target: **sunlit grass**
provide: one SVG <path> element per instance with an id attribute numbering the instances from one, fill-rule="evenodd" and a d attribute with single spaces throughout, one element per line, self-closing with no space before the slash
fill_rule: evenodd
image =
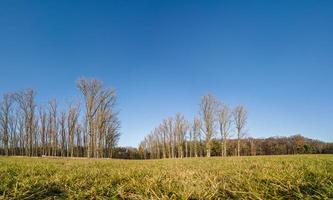
<path id="1" fill-rule="evenodd" d="M 67 198 L 74 199 L 192 199 L 324 199 L 333 198 L 333 155 L 301 155 L 299 156 L 278 156 L 211 158 L 174 159 L 136 161 L 132 160 L 107 160 L 85 159 L 64 159 L 0 157 L 0 199 L 63 199 Z"/>

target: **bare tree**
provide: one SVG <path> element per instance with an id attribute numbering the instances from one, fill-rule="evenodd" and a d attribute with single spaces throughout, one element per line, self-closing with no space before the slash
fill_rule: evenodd
<path id="1" fill-rule="evenodd" d="M 113 139 L 113 142 L 117 142 L 119 134 L 120 123 L 118 119 L 118 112 L 115 111 L 116 99 L 116 95 L 114 90 L 110 89 L 106 89 L 101 92 L 99 99 L 100 102 L 97 112 L 96 120 L 98 137 L 97 141 L 97 145 L 99 154 L 98 157 L 102 157 L 105 156 L 104 153 L 104 148 L 106 148 L 106 142 L 107 142 L 106 138 L 109 137 Z M 112 149 L 116 143 L 110 143 L 108 147 Z"/>
<path id="2" fill-rule="evenodd" d="M 107 127 L 106 137 L 107 143 L 106 141 L 107 146 L 106 147 L 109 153 L 108 152 L 108 157 L 112 158 L 113 153 L 113 149 L 117 144 L 119 140 L 121 133 L 120 134 L 120 129 L 121 125 L 119 120 L 117 116 L 115 115 L 113 115 L 113 116 L 109 123 Z"/>
<path id="3" fill-rule="evenodd" d="M 11 108 L 10 120 L 8 121 L 10 121 L 9 125 L 10 129 L 10 145 L 11 149 L 10 154 L 12 155 L 16 155 L 18 146 L 18 137 L 17 133 L 18 123 L 17 119 L 13 112 L 14 112 Z"/>
<path id="4" fill-rule="evenodd" d="M 84 147 L 82 145 L 82 128 L 80 124 L 78 124 L 75 130 L 76 136 L 76 149 L 77 147 L 76 155 L 77 157 L 82 156 L 83 158 L 84 154 Z"/>
<path id="5" fill-rule="evenodd" d="M 102 134 L 102 132 L 98 132 L 97 127 L 101 128 L 101 126 L 104 126 L 105 120 L 108 121 L 110 116 L 106 117 L 104 112 L 108 112 L 115 104 L 116 95 L 114 90 L 107 88 L 103 88 L 101 81 L 94 79 L 88 79 L 82 78 L 77 81 L 77 86 L 82 93 L 84 97 L 85 101 L 86 113 L 85 112 L 86 117 L 88 137 L 88 152 L 87 157 L 97 157 L 96 144 L 97 146 L 97 141 L 103 137 L 97 137 L 98 134 Z M 100 116 L 96 118 L 96 114 L 99 112 Z M 115 114 L 115 111 L 110 113 Z M 115 122 L 115 119 L 110 121 Z"/>
<path id="6" fill-rule="evenodd" d="M 193 125 L 189 124 L 189 155 L 187 156 L 192 157 L 193 157 L 193 131 L 190 127 Z"/>
<path id="7" fill-rule="evenodd" d="M 183 144 L 185 141 L 185 137 L 187 129 L 186 121 L 185 120 L 183 115 L 179 113 L 177 113 L 175 119 L 175 130 L 177 137 L 178 155 L 178 157 L 182 158 L 184 157 L 184 153 Z"/>
<path id="8" fill-rule="evenodd" d="M 232 114 L 230 111 L 229 107 L 227 105 L 223 105 L 219 108 L 218 112 L 218 116 L 219 126 L 221 137 L 221 155 L 223 156 L 227 156 L 227 142 L 230 136 L 230 131 L 231 125 L 232 119 L 231 121 Z"/>
<path id="9" fill-rule="evenodd" d="M 58 107 L 56 99 L 53 99 L 49 101 L 49 111 L 48 130 L 50 138 L 49 140 L 50 142 L 49 155 L 56 156 L 57 156 L 58 146 Z"/>
<path id="10" fill-rule="evenodd" d="M 153 134 L 154 147 L 155 151 L 155 158 L 159 159 L 161 154 L 161 141 L 160 134 L 158 128 L 155 128 L 152 134 Z"/>
<path id="11" fill-rule="evenodd" d="M 33 156 L 34 136 L 35 132 L 36 134 L 35 127 L 35 106 L 36 108 L 35 101 L 35 91 L 31 89 L 27 89 L 27 90 L 20 92 L 16 93 L 14 96 L 21 110 L 22 110 L 24 123 L 24 131 L 26 138 L 26 143 L 28 146 L 27 150 L 26 155 Z"/>
<path id="12" fill-rule="evenodd" d="M 98 96 L 102 88 L 102 83 L 99 81 L 95 79 L 90 80 L 84 78 L 80 78 L 77 82 L 77 86 L 82 93 L 84 97 L 85 101 L 86 113 L 85 112 L 86 117 L 88 137 L 88 149 L 87 156 L 90 157 L 94 157 L 95 155 L 94 149 L 96 147 L 94 146 L 96 138 L 94 126 L 94 116 L 95 116 L 98 109 Z"/>
<path id="13" fill-rule="evenodd" d="M 200 119 L 196 118 L 194 118 L 193 125 L 193 143 L 194 157 L 198 157 L 198 151 L 200 150 L 200 146 L 199 145 L 201 144 L 198 144 L 198 139 L 200 135 L 201 126 L 201 122 Z"/>
<path id="14" fill-rule="evenodd" d="M 11 114 L 12 104 L 12 95 L 10 94 L 4 94 L 0 106 L 0 134 L 2 131 L 2 139 L 6 156 L 10 155 L 9 154 L 9 140 L 10 128 L 10 124 L 12 119 Z"/>
<path id="15" fill-rule="evenodd" d="M 67 148 L 66 131 L 66 119 L 67 117 L 65 112 L 63 110 L 60 114 L 59 118 L 60 132 L 61 141 L 60 145 L 61 143 L 60 152 L 62 157 L 66 156 Z"/>
<path id="16" fill-rule="evenodd" d="M 205 136 L 206 141 L 206 156 L 209 157 L 211 156 L 211 141 L 214 133 L 215 115 L 217 107 L 217 102 L 215 98 L 210 94 L 203 96 L 201 101 L 200 108 L 200 114 L 203 122 L 203 126 L 201 129 Z"/>
<path id="17" fill-rule="evenodd" d="M 69 156 L 73 157 L 74 155 L 74 140 L 75 132 L 77 132 L 79 112 L 78 109 L 79 105 L 76 106 L 70 105 L 68 109 L 67 122 L 68 143 L 68 147 L 67 156 Z M 80 132 L 77 137 L 77 140 L 81 139 L 80 138 Z"/>
<path id="18" fill-rule="evenodd" d="M 46 154 L 47 142 L 47 114 L 43 106 L 39 106 L 39 130 L 41 138 L 42 151 L 42 155 L 44 155 Z"/>
<path id="19" fill-rule="evenodd" d="M 144 140 L 140 142 L 139 147 L 139 151 L 142 155 L 143 157 L 141 158 L 146 159 L 147 159 L 147 142 L 146 137 Z"/>
<path id="20" fill-rule="evenodd" d="M 165 134 L 165 143 L 169 158 L 173 158 L 175 157 L 174 146 L 174 135 L 173 120 L 170 116 L 169 118 L 165 119 L 162 124 L 162 128 L 164 132 L 163 134 Z"/>
<path id="21" fill-rule="evenodd" d="M 249 138 L 250 146 L 250 154 L 251 156 L 255 156 L 256 154 L 256 148 L 255 139 L 253 138 Z"/>
<path id="22" fill-rule="evenodd" d="M 162 145 L 162 150 L 163 158 L 165 159 L 167 156 L 167 144 L 166 140 L 167 136 L 167 130 L 166 126 L 167 124 L 166 120 L 163 120 L 162 124 L 160 124 L 159 128 L 161 135 L 163 146 Z"/>
<path id="23" fill-rule="evenodd" d="M 170 117 L 166 119 L 166 128 L 168 133 L 169 145 L 171 155 L 170 156 L 171 158 L 175 158 L 175 139 L 174 134 L 175 130 L 174 132 L 173 118 Z"/>
<path id="24" fill-rule="evenodd" d="M 247 123 L 247 112 L 244 106 L 241 105 L 236 107 L 233 113 L 234 120 L 236 128 L 237 138 L 237 156 L 240 156 L 240 147 L 241 139 L 245 136 L 245 132 L 244 129 Z"/>
<path id="25" fill-rule="evenodd" d="M 189 127 L 188 122 L 184 119 L 182 126 L 181 133 L 182 138 L 183 142 L 184 144 L 185 142 L 185 157 L 188 157 L 188 144 L 187 135 Z"/>
<path id="26" fill-rule="evenodd" d="M 20 150 L 19 151 L 19 155 L 23 156 L 23 155 L 27 154 L 25 153 L 26 147 L 24 129 L 24 120 L 22 112 L 20 109 L 16 109 L 15 115 L 15 119 L 17 124 L 18 138 L 18 145 Z"/>

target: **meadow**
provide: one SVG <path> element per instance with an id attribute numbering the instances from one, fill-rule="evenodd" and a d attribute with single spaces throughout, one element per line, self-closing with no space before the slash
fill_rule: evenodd
<path id="1" fill-rule="evenodd" d="M 333 198 L 333 155 L 294 155 L 292 156 L 269 156 L 213 158 L 168 159 L 160 160 L 122 160 L 100 159 L 40 158 L 14 157 L 0 157 L 0 199 L 329 199 Z"/>

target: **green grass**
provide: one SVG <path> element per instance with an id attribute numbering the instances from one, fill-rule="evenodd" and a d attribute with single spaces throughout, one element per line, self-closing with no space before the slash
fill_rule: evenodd
<path id="1" fill-rule="evenodd" d="M 329 199 L 333 198 L 333 155 L 301 155 L 299 156 L 276 156 L 213 158 L 150 160 L 141 161 L 127 160 L 65 159 L 61 159 L 5 157 L 0 157 L 0 199 L 126 199 Z"/>

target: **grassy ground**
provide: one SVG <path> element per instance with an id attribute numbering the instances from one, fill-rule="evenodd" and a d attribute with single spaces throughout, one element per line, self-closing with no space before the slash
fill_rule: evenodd
<path id="1" fill-rule="evenodd" d="M 62 199 L 66 198 L 73 199 L 329 199 L 333 198 L 333 155 L 303 155 L 301 156 L 277 156 L 216 158 L 178 159 L 135 161 L 120 160 L 68 159 L 26 158 L 14 157 L 10 158 L 0 157 L 0 199 Z"/>

